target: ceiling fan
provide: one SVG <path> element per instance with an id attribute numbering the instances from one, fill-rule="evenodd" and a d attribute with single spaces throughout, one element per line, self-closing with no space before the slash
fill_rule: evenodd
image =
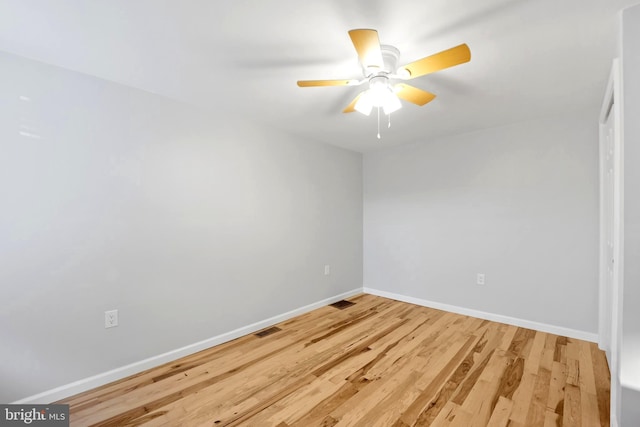
<path id="1" fill-rule="evenodd" d="M 398 68 L 399 50 L 392 46 L 380 44 L 377 31 L 372 29 L 355 29 L 348 32 L 358 55 L 363 70 L 364 78 L 347 80 L 301 80 L 296 83 L 301 87 L 342 86 L 356 86 L 368 82 L 370 88 L 362 92 L 344 109 L 343 113 L 358 111 L 366 115 L 370 114 L 373 107 L 381 108 L 386 115 L 401 108 L 400 99 L 422 106 L 436 98 L 434 94 L 404 83 L 391 84 L 392 80 L 409 80 L 435 72 L 470 61 L 471 56 L 469 48 L 465 43 L 410 63 Z"/>

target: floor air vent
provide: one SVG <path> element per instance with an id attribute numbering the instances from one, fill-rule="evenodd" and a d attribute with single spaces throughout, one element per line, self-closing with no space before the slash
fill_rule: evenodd
<path id="1" fill-rule="evenodd" d="M 338 309 L 342 309 L 341 310 L 351 306 L 355 304 L 355 303 L 345 300 L 341 300 L 339 301 L 329 305 L 331 306 Z"/>
<path id="2" fill-rule="evenodd" d="M 254 335 L 261 338 L 272 334 L 277 332 L 281 331 L 281 329 L 277 327 L 274 326 L 256 333 Z"/>

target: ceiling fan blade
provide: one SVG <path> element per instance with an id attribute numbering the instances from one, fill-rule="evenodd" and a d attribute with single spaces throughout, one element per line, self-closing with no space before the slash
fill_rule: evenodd
<path id="1" fill-rule="evenodd" d="M 362 91 L 361 93 L 357 95 L 357 96 L 343 111 L 343 113 L 350 113 L 355 111 L 355 106 L 358 101 L 362 95 L 363 93 Z"/>
<path id="2" fill-rule="evenodd" d="M 352 41 L 352 42 L 358 54 L 360 61 L 365 68 L 372 67 L 383 69 L 384 65 L 378 34 L 376 30 L 368 29 L 356 29 L 348 31 Z"/>
<path id="3" fill-rule="evenodd" d="M 397 96 L 402 99 L 420 106 L 424 105 L 434 99 L 436 95 L 418 88 L 402 83 L 394 85 L 394 90 Z"/>
<path id="4" fill-rule="evenodd" d="M 399 75 L 405 75 L 407 79 L 415 78 L 470 61 L 471 55 L 469 48 L 465 43 L 460 45 L 413 62 L 400 68 L 398 72 Z"/>
<path id="5" fill-rule="evenodd" d="M 296 84 L 300 87 L 309 87 L 330 86 L 344 86 L 355 85 L 359 84 L 359 80 L 299 80 Z"/>

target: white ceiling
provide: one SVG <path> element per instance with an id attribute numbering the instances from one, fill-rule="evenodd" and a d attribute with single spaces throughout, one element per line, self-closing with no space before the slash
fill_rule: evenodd
<path id="1" fill-rule="evenodd" d="M 575 109 L 599 107 L 615 50 L 617 12 L 639 0 L 325 0 L 311 1 L 283 0 L 0 0 L 0 50 L 93 75 L 210 109 L 213 115 L 227 109 L 248 119 L 263 122 L 296 135 L 360 151 L 425 140 L 430 137 L 491 127 Z M 381 42 L 401 49 L 401 65 L 465 42 L 473 52 L 471 62 L 410 81 L 416 86 L 437 94 L 436 100 L 422 107 L 405 103 L 403 108 L 392 116 L 392 128 L 382 130 L 383 140 L 376 140 L 376 116 L 340 113 L 363 87 L 297 88 L 298 79 L 361 78 L 361 71 L 347 31 L 354 28 L 377 28 Z"/>

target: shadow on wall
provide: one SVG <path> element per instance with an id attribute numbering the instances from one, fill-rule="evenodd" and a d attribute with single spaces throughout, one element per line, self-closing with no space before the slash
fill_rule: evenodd
<path id="1" fill-rule="evenodd" d="M 640 426 L 640 391 L 624 387 L 622 389 L 622 407 L 623 409 L 620 427 L 631 427 Z"/>

